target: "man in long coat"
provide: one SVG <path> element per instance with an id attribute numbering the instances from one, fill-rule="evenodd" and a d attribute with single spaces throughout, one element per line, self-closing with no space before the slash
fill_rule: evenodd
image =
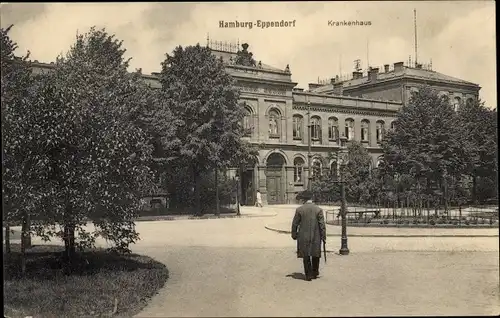
<path id="1" fill-rule="evenodd" d="M 295 215 L 293 219 L 291 233 L 293 239 L 297 241 L 297 258 L 303 258 L 304 271 L 306 278 L 309 281 L 318 277 L 319 275 L 319 263 L 321 256 L 321 241 L 326 242 L 326 230 L 323 212 L 321 208 L 320 208 L 312 202 L 312 194 L 308 192 L 304 193 L 305 204 L 296 209 Z"/>

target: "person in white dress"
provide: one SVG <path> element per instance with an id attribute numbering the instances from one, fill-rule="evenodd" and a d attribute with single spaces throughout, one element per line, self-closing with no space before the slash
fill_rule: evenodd
<path id="1" fill-rule="evenodd" d="M 257 190 L 256 197 L 256 206 L 258 206 L 262 208 L 263 207 L 262 203 L 262 199 L 261 194 L 259 190 Z"/>

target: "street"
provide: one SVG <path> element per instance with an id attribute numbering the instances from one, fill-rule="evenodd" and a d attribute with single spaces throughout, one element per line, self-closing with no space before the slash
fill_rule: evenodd
<path id="1" fill-rule="evenodd" d="M 368 316 L 399 315 L 490 315 L 499 314 L 498 237 L 456 238 L 374 238 L 354 237 L 349 240 L 351 253 L 348 257 L 336 254 L 340 245 L 340 237 L 329 237 L 327 241 L 328 258 L 326 266 L 321 260 L 319 279 L 309 282 L 302 280 L 302 261 L 295 256 L 295 242 L 287 235 L 265 230 L 265 224 L 291 219 L 293 208 L 276 209 L 278 215 L 273 217 L 209 220 L 196 220 L 138 223 L 137 227 L 143 239 L 133 248 L 135 252 L 146 254 L 166 264 L 170 272 L 170 277 L 165 287 L 138 316 L 142 317 L 179 316 Z"/>

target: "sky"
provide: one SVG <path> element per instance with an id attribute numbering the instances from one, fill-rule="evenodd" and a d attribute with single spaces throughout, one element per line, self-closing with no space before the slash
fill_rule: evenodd
<path id="1" fill-rule="evenodd" d="M 274 2 L 132 3 L 2 3 L 0 7 L 0 26 L 5 27 L 14 24 L 9 36 L 20 46 L 17 53 L 22 55 L 29 49 L 31 59 L 46 62 L 54 61 L 57 55 L 68 51 L 74 42 L 77 32 L 84 33 L 94 26 L 105 29 L 123 41 L 127 57 L 132 57 L 131 70 L 141 68 L 145 74 L 159 71 L 161 61 L 179 45 L 185 46 L 199 43 L 206 46 L 208 34 L 211 40 L 246 43 L 257 61 L 283 69 L 289 64 L 293 80 L 298 83 L 298 87 L 307 88 L 308 83 L 316 83 L 318 79 L 325 80 L 339 74 L 349 75 L 354 69 L 354 60 L 360 59 L 363 69 L 369 65 L 375 67 L 415 58 L 414 43 L 414 8 L 417 13 L 417 28 L 418 62 L 425 63 L 432 61 L 433 70 L 455 77 L 476 83 L 481 86 L 480 96 L 490 108 L 496 108 L 496 64 L 495 3 L 491 1 L 467 1 L 367 2 L 355 1 L 351 2 Z M 255 25 L 259 21 L 295 21 L 294 26 L 277 28 L 260 28 Z M 219 28 L 220 20 L 227 22 L 254 22 L 253 28 Z M 345 21 L 370 21 L 370 25 L 346 26 L 331 26 L 328 22 Z"/>

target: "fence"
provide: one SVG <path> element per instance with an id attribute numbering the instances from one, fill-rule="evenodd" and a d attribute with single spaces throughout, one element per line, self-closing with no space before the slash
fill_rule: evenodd
<path id="1" fill-rule="evenodd" d="M 400 208 L 358 207 L 348 207 L 346 219 L 348 225 L 355 226 L 475 226 L 498 227 L 499 223 L 499 216 L 498 207 L 472 207 L 460 208 L 456 207 L 450 208 L 446 211 L 444 209 L 436 210 L 420 210 Z M 340 209 L 338 206 L 326 211 L 326 223 L 334 225 L 341 225 Z"/>

